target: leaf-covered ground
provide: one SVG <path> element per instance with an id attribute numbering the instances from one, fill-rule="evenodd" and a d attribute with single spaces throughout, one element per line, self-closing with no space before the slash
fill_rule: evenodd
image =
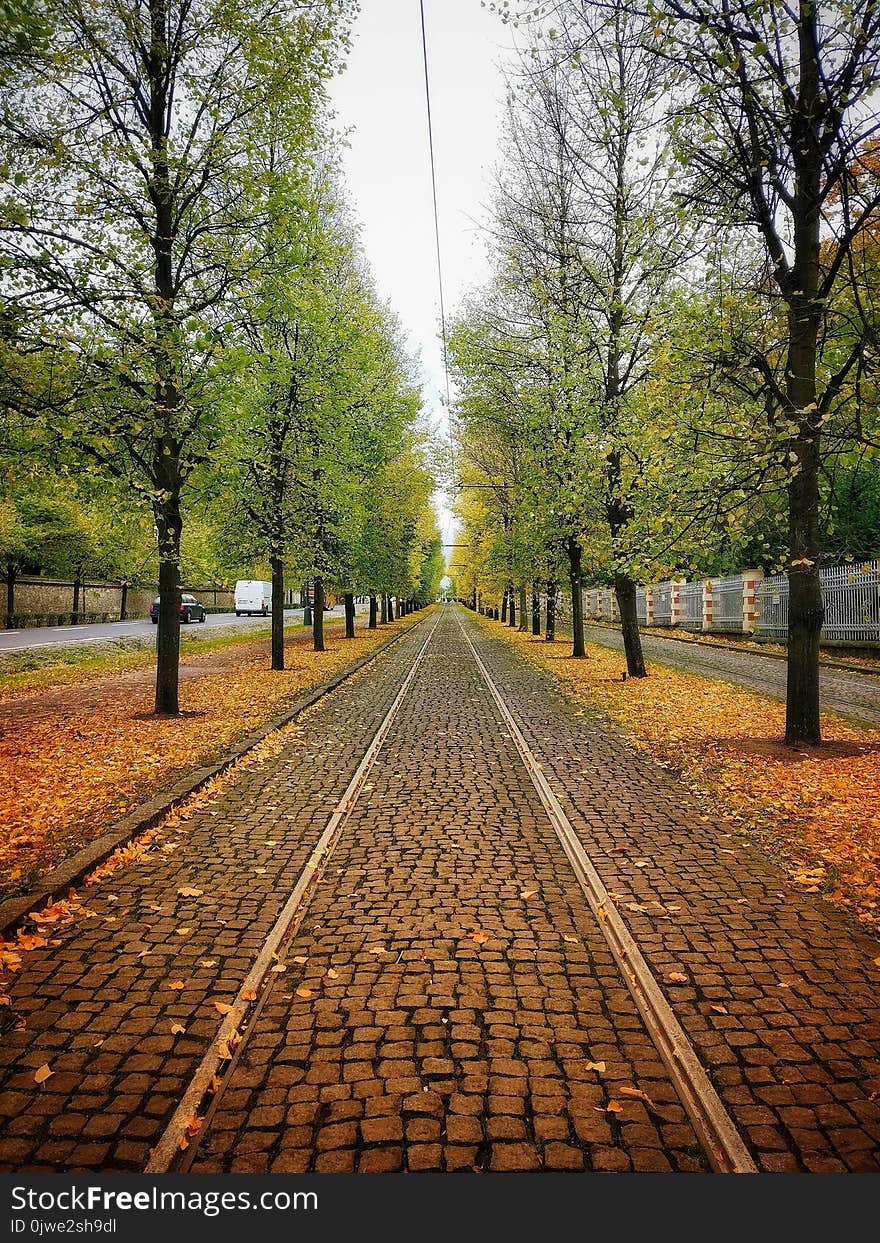
<path id="1" fill-rule="evenodd" d="M 311 651 L 311 632 L 299 631 L 286 640 L 287 671 L 275 674 L 268 668 L 268 639 L 212 646 L 210 650 L 181 655 L 181 718 L 160 719 L 153 716 L 154 668 L 136 668 L 97 678 L 86 668 L 80 681 L 24 694 L 21 684 L 0 706 L 0 897 L 29 888 L 37 878 L 95 838 L 140 801 L 164 789 L 184 773 L 222 755 L 234 742 L 274 717 L 309 688 L 324 681 L 413 621 L 410 617 L 372 632 L 360 626 L 355 640 L 343 640 L 340 626 L 327 626 L 328 649 L 324 654 Z"/>
<path id="2" fill-rule="evenodd" d="M 570 695 L 601 710 L 624 727 L 636 745 L 679 774 L 716 815 L 763 831 L 768 847 L 782 849 L 792 880 L 848 908 L 861 922 L 876 931 L 880 919 L 880 731 L 853 725 L 829 714 L 823 717 L 823 745 L 792 750 L 782 744 L 785 705 L 731 684 L 651 663 L 649 678 L 621 680 L 625 665 L 622 654 L 588 643 L 588 659 L 571 659 L 569 642 L 548 643 L 481 619 L 496 634 L 503 635 L 533 664 L 550 672 Z"/>

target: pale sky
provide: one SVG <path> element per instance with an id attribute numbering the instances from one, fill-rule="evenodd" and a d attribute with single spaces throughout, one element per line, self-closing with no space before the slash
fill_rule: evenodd
<path id="1" fill-rule="evenodd" d="M 363 230 L 363 244 L 381 293 L 395 309 L 422 364 L 426 411 L 432 428 L 447 426 L 440 397 L 444 390 L 438 290 L 419 5 L 419 0 L 362 0 L 347 70 L 330 88 L 340 127 L 352 130 L 344 160 L 348 189 Z M 497 63 L 503 60 L 510 35 L 499 19 L 481 7 L 480 0 L 425 0 L 425 8 L 445 302 L 448 319 L 467 289 L 487 276 L 484 244 L 477 223 L 486 219 L 492 166 L 496 163 L 503 81 Z M 438 497 L 444 540 L 451 540 L 452 517 Z"/>

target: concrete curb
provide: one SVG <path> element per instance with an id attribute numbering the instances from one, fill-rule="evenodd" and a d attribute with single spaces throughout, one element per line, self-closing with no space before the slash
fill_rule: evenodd
<path id="1" fill-rule="evenodd" d="M 409 634 L 427 619 L 421 618 L 343 669 L 332 678 L 307 692 L 282 714 L 248 735 L 218 761 L 191 771 L 168 790 L 152 797 L 135 808 L 100 837 L 74 854 L 41 879 L 40 889 L 0 902 L 0 933 L 5 932 L 23 920 L 30 911 L 62 896 L 84 876 L 109 857 L 114 851 L 154 825 L 177 804 L 195 792 L 210 779 L 222 773 L 271 733 L 284 726 L 339 686 L 355 673 Z"/>

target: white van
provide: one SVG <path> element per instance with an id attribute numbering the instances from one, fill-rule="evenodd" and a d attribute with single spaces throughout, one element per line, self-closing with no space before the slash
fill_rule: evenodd
<path id="1" fill-rule="evenodd" d="M 255 580 L 240 580 L 236 582 L 234 596 L 234 605 L 236 616 L 240 616 L 244 613 L 250 616 L 256 613 L 265 616 L 271 611 L 271 582 Z"/>

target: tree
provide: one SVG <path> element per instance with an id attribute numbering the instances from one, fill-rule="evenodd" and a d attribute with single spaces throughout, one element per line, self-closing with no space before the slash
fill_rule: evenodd
<path id="1" fill-rule="evenodd" d="M 788 465 L 789 622 L 786 740 L 790 745 L 820 742 L 818 650 L 823 611 L 820 583 L 820 477 L 824 426 L 874 331 L 865 322 L 831 367 L 825 344 L 835 340 L 835 289 L 850 275 L 859 239 L 876 225 L 880 208 L 880 181 L 874 176 L 854 177 L 852 169 L 862 167 L 865 145 L 880 128 L 871 100 L 880 79 L 880 6 L 873 0 L 842 3 L 808 0 L 783 5 L 764 0 L 717 5 L 706 0 L 664 0 L 645 9 L 655 22 L 658 47 L 675 65 L 683 102 L 676 137 L 683 162 L 690 174 L 689 204 L 725 225 L 752 229 L 763 242 L 768 282 L 781 304 L 785 332 L 772 353 L 757 351 L 751 360 L 776 415 L 778 446 Z"/>
<path id="2" fill-rule="evenodd" d="M 320 0 L 305 7 L 292 0 L 263 0 L 241 9 L 200 0 L 149 0 L 133 9 L 125 0 L 104 0 L 96 8 L 50 2 L 45 53 L 22 59 L 3 87 L 2 140 L 8 169 L 0 231 L 7 269 L 6 291 L 28 323 L 29 345 L 55 354 L 63 371 L 86 382 L 59 386 L 52 416 L 64 434 L 149 501 L 158 531 L 160 611 L 155 711 L 178 713 L 180 554 L 185 490 L 195 468 L 210 452 L 217 434 L 214 368 L 235 293 L 261 250 L 260 215 L 250 155 L 263 144 L 267 127 L 310 144 L 313 105 L 344 41 L 340 32 L 351 6 L 346 0 Z"/>

